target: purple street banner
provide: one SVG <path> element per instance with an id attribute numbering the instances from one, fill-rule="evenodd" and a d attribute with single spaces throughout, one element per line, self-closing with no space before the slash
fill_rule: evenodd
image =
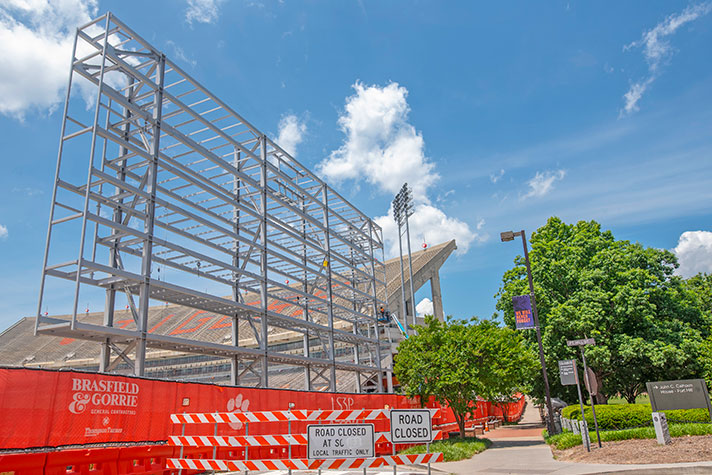
<path id="1" fill-rule="evenodd" d="M 515 323 L 516 329 L 530 329 L 535 328 L 535 325 L 533 317 L 530 296 L 528 295 L 524 295 L 520 296 L 515 296 L 512 298 L 515 317 Z"/>

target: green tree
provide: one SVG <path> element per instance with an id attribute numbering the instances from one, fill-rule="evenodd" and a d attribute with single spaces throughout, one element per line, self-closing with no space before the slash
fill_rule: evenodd
<path id="1" fill-rule="evenodd" d="M 575 399 L 575 388 L 559 386 L 557 360 L 580 357 L 576 349 L 567 347 L 566 340 L 594 336 L 597 346 L 586 348 L 587 362 L 596 375 L 600 392 L 596 403 L 605 403 L 611 395 L 619 393 L 632 403 L 645 386 L 646 381 L 691 377 L 700 374 L 699 356 L 703 339 L 709 335 L 710 317 L 700 310 L 699 299 L 680 277 L 673 274 L 678 262 L 670 251 L 651 248 L 627 241 L 616 241 L 610 231 L 602 231 L 599 223 L 581 221 L 573 226 L 553 217 L 530 238 L 530 258 L 543 341 L 553 394 L 559 394 L 570 400 Z M 515 267 L 505 272 L 497 306 L 509 327 L 514 326 L 511 297 L 528 293 L 523 257 L 515 258 Z M 536 386 L 539 397 L 542 385 L 540 381 Z M 533 331 L 526 337 L 534 341 Z"/>
<path id="2" fill-rule="evenodd" d="M 688 289 L 697 297 L 699 306 L 706 315 L 712 320 L 712 274 L 701 273 L 686 280 L 685 283 Z M 705 379 L 709 388 L 712 390 L 712 335 L 707 337 L 702 344 L 700 352 L 700 365 L 702 369 L 702 375 Z"/>
<path id="3" fill-rule="evenodd" d="M 519 334 L 508 328 L 499 327 L 494 321 L 473 319 L 468 322 L 449 318 L 443 323 L 428 315 L 423 326 L 417 326 L 417 334 L 400 343 L 395 361 L 394 371 L 404 393 L 410 397 L 420 396 L 422 402 L 434 397 L 439 402 L 448 406 L 453 410 L 461 435 L 464 436 L 465 423 L 469 412 L 476 409 L 477 397 L 492 401 L 505 401 L 518 391 L 523 390 L 536 370 L 536 359 Z"/>

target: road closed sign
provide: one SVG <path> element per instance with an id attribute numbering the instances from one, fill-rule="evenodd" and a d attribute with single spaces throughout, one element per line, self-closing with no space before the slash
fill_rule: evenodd
<path id="1" fill-rule="evenodd" d="M 431 412 L 427 409 L 409 409 L 407 410 L 395 409 L 390 411 L 391 433 L 391 443 L 428 443 L 432 441 L 432 429 Z"/>
<path id="2" fill-rule="evenodd" d="M 331 424 L 329 425 L 307 425 L 307 431 L 308 459 L 357 458 L 375 457 L 374 424 Z"/>

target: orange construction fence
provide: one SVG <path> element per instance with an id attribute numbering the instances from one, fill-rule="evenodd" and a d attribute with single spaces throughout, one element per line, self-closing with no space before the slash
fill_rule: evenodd
<path id="1" fill-rule="evenodd" d="M 38 473 L 85 474 L 141 473 L 146 474 L 171 473 L 165 467 L 165 459 L 174 456 L 174 448 L 163 445 L 175 428 L 169 414 L 184 413 L 279 411 L 290 408 L 316 410 L 410 408 L 421 407 L 418 400 L 392 394 L 357 394 L 235 387 L 196 383 L 187 383 L 72 371 L 58 371 L 0 367 L 0 450 L 16 449 L 47 448 L 52 451 L 40 453 L 0 453 L 0 467 L 13 470 L 16 475 L 26 475 Z M 518 420 L 525 402 L 522 395 L 517 402 L 501 404 L 480 401 L 470 415 L 473 421 L 494 417 L 509 420 Z M 287 421 L 269 424 L 249 423 L 249 435 L 287 433 Z M 134 447 L 55 450 L 50 448 L 70 445 L 131 443 L 146 442 L 145 446 Z M 434 426 L 443 426 L 456 422 L 451 411 L 444 407 L 433 421 Z M 266 447 L 260 458 L 278 458 L 287 456 L 280 447 Z M 191 434 L 213 435 L 215 424 L 196 424 Z M 226 435 L 245 435 L 245 428 L 242 423 L 228 424 Z M 226 458 L 244 458 L 244 451 L 240 449 L 219 448 Z M 377 454 L 390 453 L 390 443 L 377 445 Z M 387 431 L 387 421 L 375 421 L 377 432 Z M 195 451 L 194 457 L 213 457 L 211 448 L 208 455 Z M 435 408 L 442 407 L 432 400 L 425 406 Z"/>

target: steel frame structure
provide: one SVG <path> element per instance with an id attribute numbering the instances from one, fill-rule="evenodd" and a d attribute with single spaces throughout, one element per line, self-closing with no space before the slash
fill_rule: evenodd
<path id="1" fill-rule="evenodd" d="M 136 375 L 144 375 L 146 347 L 227 357 L 232 362 L 231 383 L 240 384 L 240 375 L 248 371 L 259 377 L 259 387 L 269 387 L 269 369 L 277 364 L 303 366 L 307 391 L 321 377 L 335 391 L 337 370 L 356 372 L 359 391 L 367 378 L 381 390 L 391 368 L 382 367 L 381 349 L 389 346 L 375 310 L 387 302 L 382 230 L 370 219 L 111 13 L 106 14 L 77 29 L 63 118 L 39 297 L 35 332 L 98 341 L 102 346 L 100 371 L 111 370 L 119 359 L 131 364 Z M 148 327 L 149 304 L 161 301 L 232 317 L 232 345 L 151 333 Z M 288 330 L 303 337 L 303 355 L 288 354 L 270 348 L 270 335 Z M 71 296 L 70 320 L 42 315 L 43 304 L 50 292 Z M 103 325 L 83 322 L 79 304 L 87 299 L 104 302 Z M 115 326 L 114 314 L 124 297 L 134 319 L 129 325 Z M 250 331 L 258 348 L 239 346 L 239 331 Z M 309 355 L 314 340 L 323 348 L 324 359 Z M 345 358 L 336 356 L 335 347 L 348 345 L 354 350 Z M 81 158 L 89 155 L 86 181 L 81 183 Z M 93 95 L 92 111 L 76 95 L 87 97 L 87 90 Z M 65 280 L 68 290 L 56 290 Z"/>

